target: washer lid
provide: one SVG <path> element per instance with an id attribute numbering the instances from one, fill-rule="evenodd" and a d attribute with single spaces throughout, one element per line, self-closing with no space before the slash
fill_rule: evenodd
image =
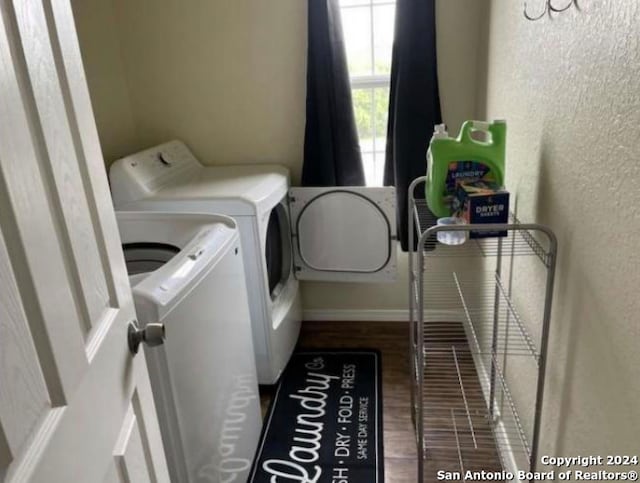
<path id="1" fill-rule="evenodd" d="M 194 287 L 202 281 L 221 258 L 225 256 L 234 245 L 238 238 L 237 230 L 220 223 L 203 226 L 189 243 L 178 253 L 166 263 L 152 273 L 133 288 L 133 292 L 137 310 L 144 311 L 144 320 L 155 319 L 159 321 L 178 303 L 185 299 L 186 294 Z"/>
<path id="2" fill-rule="evenodd" d="M 186 246 L 203 226 L 214 224 L 222 224 L 232 228 L 236 228 L 236 222 L 229 216 L 197 213 L 185 213 L 150 211 L 116 211 L 116 217 L 122 245 L 145 244 L 156 244 L 176 247 L 180 249 Z"/>

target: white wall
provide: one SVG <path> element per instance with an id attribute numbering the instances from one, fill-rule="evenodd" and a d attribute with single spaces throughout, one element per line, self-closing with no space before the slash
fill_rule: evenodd
<path id="1" fill-rule="evenodd" d="M 640 208 L 640 4 L 635 0 L 580 0 L 580 11 L 574 10 L 532 23 L 523 19 L 521 2 L 493 0 L 488 23 L 488 53 L 479 100 L 487 118 L 503 117 L 508 120 L 507 183 L 521 218 L 551 225 L 559 236 L 560 252 L 550 349 L 542 454 L 586 455 L 637 454 L 640 450 L 640 350 L 640 298 L 637 293 L 640 282 Z M 515 290 L 521 293 L 540 283 L 534 279 Z"/>
<path id="2" fill-rule="evenodd" d="M 108 0 L 72 0 L 72 4 L 85 67 L 85 71 L 90 90 L 95 117 L 104 157 L 109 162 L 138 149 L 140 145 L 138 139 L 121 52 L 121 47 L 116 27 L 117 23 L 112 2 Z"/>
<path id="3" fill-rule="evenodd" d="M 280 0 L 276 2 L 264 2 L 253 0 L 235 0 L 231 2 L 204 0 L 190 0 L 187 7 L 185 2 L 149 0 L 114 0 L 129 91 L 141 144 L 150 145 L 175 137 L 183 139 L 205 163 L 214 164 L 276 162 L 290 167 L 296 177 L 299 171 L 304 130 L 306 23 L 306 3 L 298 0 Z"/>
<path id="4" fill-rule="evenodd" d="M 479 41 L 489 2 L 485 0 L 436 0 L 438 72 L 443 119 L 447 125 L 450 133 L 457 134 L 463 121 L 475 118 L 476 112 L 478 85 L 478 69 L 483 47 Z M 425 133 L 428 138 L 431 133 Z"/>
<path id="5" fill-rule="evenodd" d="M 131 148 L 127 131 L 135 131 L 134 149 L 140 149 L 173 138 L 183 139 L 201 160 L 209 164 L 250 163 L 278 163 L 288 166 L 296 179 L 300 173 L 304 130 L 306 58 L 306 2 L 298 0 L 217 2 L 209 0 L 191 0 L 187 3 L 167 0 L 74 0 L 74 10 L 94 108 L 107 163 Z M 122 118 L 122 125 L 109 121 Z M 119 140 L 123 147 L 111 148 Z M 126 113 L 125 104 L 133 115 Z"/>

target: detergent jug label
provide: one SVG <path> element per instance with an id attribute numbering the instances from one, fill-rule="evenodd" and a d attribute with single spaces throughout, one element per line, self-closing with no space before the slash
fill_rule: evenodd
<path id="1" fill-rule="evenodd" d="M 446 193 L 452 195 L 456 190 L 457 184 L 462 181 L 468 181 L 487 180 L 492 176 L 489 176 L 490 172 L 490 168 L 486 165 L 477 161 L 454 161 L 449 163 L 446 179 Z"/>

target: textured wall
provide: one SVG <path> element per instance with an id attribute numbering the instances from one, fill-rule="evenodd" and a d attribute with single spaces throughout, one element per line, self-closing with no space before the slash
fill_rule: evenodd
<path id="1" fill-rule="evenodd" d="M 522 17 L 522 2 L 494 0 L 488 17 L 486 69 L 481 69 L 479 104 L 488 118 L 503 117 L 509 121 L 507 185 L 514 195 L 519 218 L 549 224 L 559 234 L 560 252 L 551 341 L 542 454 L 598 455 L 640 453 L 640 353 L 637 346 L 640 339 L 640 255 L 638 239 L 640 226 L 640 3 L 636 0 L 580 0 L 581 9 L 531 23 Z M 532 276 L 527 285 L 515 289 L 521 293 L 539 285 L 539 278 Z"/>
<path id="2" fill-rule="evenodd" d="M 436 0 L 437 40 L 438 68 L 439 84 L 443 119 L 451 133 L 457 134 L 464 120 L 475 119 L 475 109 L 477 102 L 477 86 L 478 64 L 481 59 L 481 45 L 478 41 L 481 31 L 482 23 L 486 16 L 485 10 L 489 3 L 487 0 Z M 426 132 L 426 138 L 430 138 L 431 132 Z"/>

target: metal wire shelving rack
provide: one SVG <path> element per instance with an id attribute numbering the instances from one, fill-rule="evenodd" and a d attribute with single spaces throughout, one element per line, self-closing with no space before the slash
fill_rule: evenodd
<path id="1" fill-rule="evenodd" d="M 415 198 L 416 189 L 423 190 L 426 177 L 420 177 L 411 184 L 408 197 L 409 233 L 417 232 L 417 240 L 409 237 L 410 330 L 413 423 L 416 431 L 419 482 L 439 470 L 458 471 L 464 475 L 465 471 L 535 471 L 538 454 L 548 341 L 557 249 L 557 240 L 552 230 L 543 225 L 522 223 L 512 214 L 508 224 L 439 226 L 424 200 Z M 442 231 L 478 232 L 483 231 L 507 231 L 507 236 L 466 240 L 464 244 L 455 247 L 437 242 L 437 233 Z"/>

